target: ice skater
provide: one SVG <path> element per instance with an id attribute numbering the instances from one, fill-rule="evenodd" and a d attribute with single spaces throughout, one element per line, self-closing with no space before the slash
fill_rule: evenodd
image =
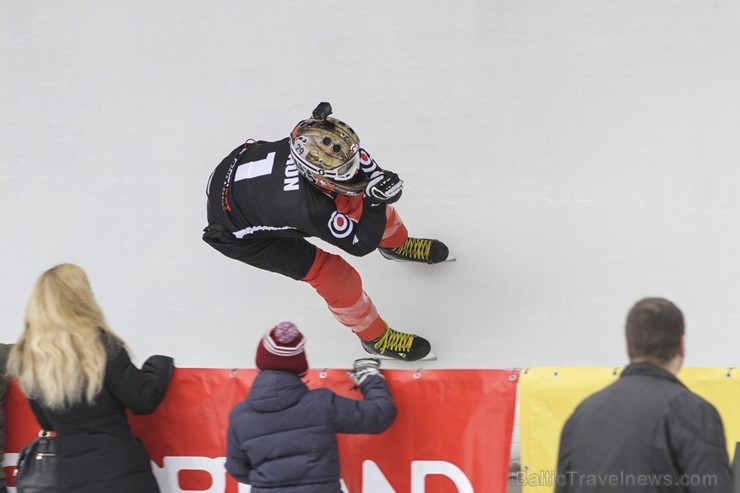
<path id="1" fill-rule="evenodd" d="M 317 237 L 355 256 L 363 256 L 377 249 L 388 259 L 434 264 L 449 260 L 449 249 L 437 239 L 412 238 L 392 204 L 402 196 L 403 181 L 395 173 L 381 168 L 360 145 L 360 138 L 348 124 L 328 116 L 333 112 L 329 103 L 320 103 L 313 112 L 312 117 L 299 122 L 288 137 L 274 142 L 248 140 L 230 153 L 213 172 L 208 183 L 207 225 L 202 239 L 222 254 L 250 265 L 308 283 L 323 297 L 334 316 L 360 338 L 363 348 L 369 353 L 405 361 L 421 360 L 430 354 L 431 344 L 422 337 L 393 329 L 379 315 L 372 301 L 363 288 L 360 274 L 340 256 L 328 253 L 307 241 L 304 237 Z"/>

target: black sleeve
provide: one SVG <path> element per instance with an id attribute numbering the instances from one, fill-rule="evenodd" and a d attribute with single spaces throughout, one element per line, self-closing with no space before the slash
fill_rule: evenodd
<path id="1" fill-rule="evenodd" d="M 723 426 L 720 416 L 713 406 L 696 395 L 691 394 L 689 398 L 682 398 L 671 403 L 670 413 L 667 417 L 672 452 L 680 474 L 685 476 L 687 486 L 685 491 L 692 493 L 733 493 L 733 478 L 729 463 Z"/>
<path id="2" fill-rule="evenodd" d="M 0 412 L 2 412 L 2 408 L 6 395 L 9 382 L 9 378 L 7 374 L 7 361 L 12 345 L 10 344 L 4 344 L 0 343 Z M 2 431 L 2 427 L 0 427 L 0 431 Z M 0 445 L 5 442 L 3 440 Z"/>
<path id="3" fill-rule="evenodd" d="M 327 202 L 322 203 L 314 209 L 310 219 L 313 229 L 310 233 L 354 256 L 364 256 L 377 249 L 385 230 L 386 222 L 386 204 L 372 206 L 366 200 L 359 221 L 355 222 L 346 215 L 338 211 L 334 205 Z"/>
<path id="4" fill-rule="evenodd" d="M 8 388 L 9 380 L 7 373 L 7 361 L 9 353 L 13 345 L 0 343 L 0 457 L 2 457 L 6 440 L 5 435 L 5 421 L 3 407 L 5 401 Z"/>
<path id="5" fill-rule="evenodd" d="M 379 166 L 376 161 L 372 158 L 366 150 L 361 148 L 360 151 L 360 163 L 361 169 L 366 175 L 370 176 L 373 172 L 378 171 L 384 171 Z"/>
<path id="6" fill-rule="evenodd" d="M 6 378 L 7 368 L 7 362 L 9 354 L 13 346 L 12 344 L 8 344 L 0 343 L 0 378 Z"/>
<path id="7" fill-rule="evenodd" d="M 117 399 L 135 414 L 149 414 L 154 412 L 163 399 L 170 380 L 174 365 L 172 357 L 157 355 L 149 357 L 140 370 L 133 365 L 125 348 L 120 346 L 109 352 L 105 378 L 105 385 Z"/>
<path id="8" fill-rule="evenodd" d="M 385 230 L 386 222 L 386 204 L 373 204 L 366 200 L 363 205 L 363 211 L 359 221 L 354 221 L 344 214 L 339 212 L 334 205 L 324 200 L 316 202 L 314 197 L 309 197 L 312 202 L 308 209 L 312 212 L 309 219 L 313 230 L 310 234 L 338 247 L 350 254 L 356 256 L 364 256 L 377 249 Z M 383 171 L 365 149 L 360 149 L 360 159 L 361 171 L 369 176 L 375 171 Z"/>
<path id="9" fill-rule="evenodd" d="M 564 425 L 561 433 L 558 456 L 556 480 L 555 483 L 555 493 L 568 493 L 572 491 L 571 480 L 572 469 L 570 447 L 570 431 L 572 427 L 572 422 L 573 416 L 571 416 Z"/>

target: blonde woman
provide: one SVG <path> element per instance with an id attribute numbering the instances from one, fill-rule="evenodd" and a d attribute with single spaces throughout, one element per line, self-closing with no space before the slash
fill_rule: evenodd
<path id="1" fill-rule="evenodd" d="M 135 414 L 151 414 L 163 399 L 173 368 L 173 358 L 158 355 L 150 357 L 140 371 L 132 364 L 123 341 L 108 328 L 101 310 L 95 300 L 86 274 L 79 266 L 63 263 L 43 273 L 34 285 L 25 316 L 25 327 L 22 335 L 11 351 L 8 363 L 9 374 L 17 378 L 41 427 L 56 432 L 59 454 L 57 482 L 60 490 L 69 493 L 159 493 L 146 450 L 132 432 L 126 418 L 127 408 Z"/>

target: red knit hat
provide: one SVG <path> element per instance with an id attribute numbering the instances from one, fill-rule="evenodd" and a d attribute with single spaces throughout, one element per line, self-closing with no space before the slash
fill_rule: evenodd
<path id="1" fill-rule="evenodd" d="M 305 337 L 292 322 L 285 321 L 279 324 L 266 333 L 261 340 L 256 353 L 256 365 L 259 370 L 273 370 L 291 372 L 301 376 L 305 375 L 308 370 L 308 364 L 304 348 L 305 344 Z"/>

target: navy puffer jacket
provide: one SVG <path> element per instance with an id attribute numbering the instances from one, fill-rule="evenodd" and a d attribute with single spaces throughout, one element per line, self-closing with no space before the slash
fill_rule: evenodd
<path id="1" fill-rule="evenodd" d="M 300 378 L 292 373 L 277 371 L 263 371 L 256 378 L 247 399 L 235 406 L 230 415 L 227 439 L 227 451 L 226 470 L 239 482 L 251 484 L 253 493 L 340 493 L 340 468 L 336 433 L 377 434 L 386 430 L 395 419 L 396 411 L 390 392 L 384 379 L 378 375 L 366 378 L 361 387 L 365 400 L 346 399 L 327 389 L 309 390 Z"/>

